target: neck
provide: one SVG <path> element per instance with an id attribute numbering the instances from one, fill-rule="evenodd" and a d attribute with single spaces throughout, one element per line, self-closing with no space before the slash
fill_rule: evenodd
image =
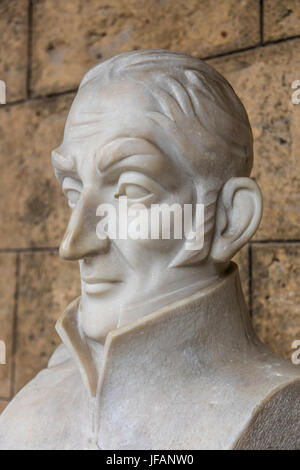
<path id="1" fill-rule="evenodd" d="M 181 270 L 180 287 L 178 289 L 178 273 L 176 273 L 175 281 L 172 285 L 172 279 L 169 280 L 170 284 L 169 285 L 168 292 L 157 293 L 158 289 L 152 293 L 147 292 L 147 298 L 132 302 L 121 309 L 118 325 L 120 327 L 137 319 L 141 318 L 176 302 L 189 297 L 208 288 L 209 287 L 215 285 L 224 274 L 228 268 L 229 264 L 216 265 L 212 265 L 209 269 L 206 265 L 205 273 L 205 277 L 198 267 L 194 270 L 190 268 L 176 268 Z M 190 273 L 192 270 L 192 276 Z"/>

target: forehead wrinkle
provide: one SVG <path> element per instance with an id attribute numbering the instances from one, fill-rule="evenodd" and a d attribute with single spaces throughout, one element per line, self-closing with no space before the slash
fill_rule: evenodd
<path id="1" fill-rule="evenodd" d="M 128 157 L 135 155 L 142 155 L 161 154 L 160 150 L 153 144 L 144 138 L 126 137 L 120 137 L 110 142 L 96 152 L 96 164 L 100 171 L 105 171 L 111 166 L 115 164 Z"/>
<path id="2" fill-rule="evenodd" d="M 91 137 L 97 134 L 101 134 L 101 120 L 93 120 L 90 121 L 74 123 L 69 124 L 65 131 L 65 136 L 66 140 L 71 140 L 71 139 L 75 141 L 82 140 L 88 137 Z"/>
<path id="3" fill-rule="evenodd" d="M 101 124 L 113 113 L 104 111 L 80 110 L 75 111 L 71 109 L 71 111 L 67 119 L 65 130 L 65 136 L 70 137 L 76 140 L 101 132 Z"/>
<path id="4" fill-rule="evenodd" d="M 106 123 L 109 119 L 113 119 L 116 115 L 115 111 L 102 111 L 104 110 L 98 111 L 81 110 L 80 112 L 75 114 L 73 117 L 69 115 L 67 120 L 67 124 L 65 130 L 65 135 L 68 139 L 81 140 L 87 137 L 91 137 L 97 134 L 102 134 L 103 130 L 101 129 L 101 125 Z"/>

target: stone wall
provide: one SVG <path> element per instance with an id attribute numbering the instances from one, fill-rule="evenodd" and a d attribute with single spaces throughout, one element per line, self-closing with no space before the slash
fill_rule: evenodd
<path id="1" fill-rule="evenodd" d="M 32 0 L 0 0 L 0 78 L 7 84 L 7 104 L 0 106 L 0 199 L 1 221 L 0 248 L 0 338 L 7 344 L 7 365 L 0 365 L 0 411 L 17 391 L 42 368 L 59 341 L 54 329 L 55 321 L 70 300 L 80 293 L 79 275 L 76 264 L 58 259 L 57 249 L 68 215 L 67 205 L 54 178 L 50 162 L 50 152 L 60 141 L 67 112 L 81 78 L 88 69 L 103 59 L 122 51 L 144 48 L 162 48 L 182 51 L 207 60 L 228 78 L 247 107 L 255 138 L 255 166 L 253 175 L 261 186 L 264 198 L 264 216 L 260 229 L 252 242 L 239 254 L 244 289 L 258 335 L 275 351 L 288 359 L 292 355 L 291 342 L 300 338 L 300 291 L 299 286 L 300 264 L 299 202 L 300 154 L 300 107 L 291 102 L 291 83 L 300 77 L 300 0 Z"/>

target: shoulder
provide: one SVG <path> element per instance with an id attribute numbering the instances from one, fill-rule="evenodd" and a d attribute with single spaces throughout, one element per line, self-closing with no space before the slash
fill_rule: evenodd
<path id="1" fill-rule="evenodd" d="M 275 355 L 268 349 L 263 346 L 257 349 L 255 355 L 249 358 L 250 360 L 249 368 L 247 368 L 249 378 L 247 394 L 253 397 L 251 410 L 244 425 L 241 433 L 236 441 L 235 448 L 240 449 L 300 449 L 300 367 L 294 365 L 290 362 Z"/>
<path id="2" fill-rule="evenodd" d="M 235 449 L 250 450 L 265 450 L 269 449 L 280 450 L 300 450 L 300 378 L 280 385 L 269 393 L 256 408 L 248 425 L 235 444 Z"/>
<path id="3" fill-rule="evenodd" d="M 57 366 L 66 362 L 70 360 L 70 355 L 65 345 L 64 344 L 60 344 L 55 350 L 50 358 L 48 362 L 48 368 L 51 368 Z"/>
<path id="4" fill-rule="evenodd" d="M 80 377 L 73 363 L 67 354 L 63 347 L 59 347 L 50 360 L 48 368 L 43 370 L 17 394 L 2 414 L 0 418 L 0 449 L 16 449 L 53 448 L 59 448 L 60 441 L 62 434 L 66 432 L 67 425 L 82 406 L 82 398 L 83 394 Z"/>

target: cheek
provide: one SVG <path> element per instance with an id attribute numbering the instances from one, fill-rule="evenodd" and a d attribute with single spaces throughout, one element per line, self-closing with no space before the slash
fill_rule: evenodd
<path id="1" fill-rule="evenodd" d="M 163 206 L 153 205 L 147 209 L 145 208 L 137 212 L 133 209 L 135 216 L 131 216 L 132 212 L 131 213 L 132 207 L 129 211 L 128 224 L 128 238 L 150 246 L 151 242 L 154 242 L 155 246 L 160 246 L 159 241 L 168 241 L 170 242 L 175 239 L 182 239 L 182 209 L 180 205 L 176 203 L 176 207 L 170 209 L 170 205 L 164 204 Z"/>
<path id="2" fill-rule="evenodd" d="M 126 236 L 123 240 L 118 236 L 113 240 L 113 244 L 116 244 L 119 250 L 128 261 L 140 271 L 154 264 L 168 266 L 171 260 L 182 247 L 184 243 L 184 204 L 191 203 L 192 199 L 192 188 L 187 186 L 175 195 L 170 193 L 160 204 L 153 204 L 149 207 L 141 206 L 137 204 L 129 206 L 126 211 L 121 213 L 118 210 L 116 214 L 117 218 L 116 221 L 117 233 L 120 234 L 120 225 L 124 226 L 124 217 L 126 220 Z"/>
<path id="3" fill-rule="evenodd" d="M 159 269 L 159 272 L 164 273 L 173 259 L 180 250 L 183 244 L 183 240 L 134 240 L 128 239 L 126 240 L 117 240 L 113 243 L 116 243 L 118 250 L 124 259 L 128 260 L 132 269 L 133 269 L 135 273 L 130 270 L 134 277 L 144 277 L 154 272 L 154 270 Z"/>

